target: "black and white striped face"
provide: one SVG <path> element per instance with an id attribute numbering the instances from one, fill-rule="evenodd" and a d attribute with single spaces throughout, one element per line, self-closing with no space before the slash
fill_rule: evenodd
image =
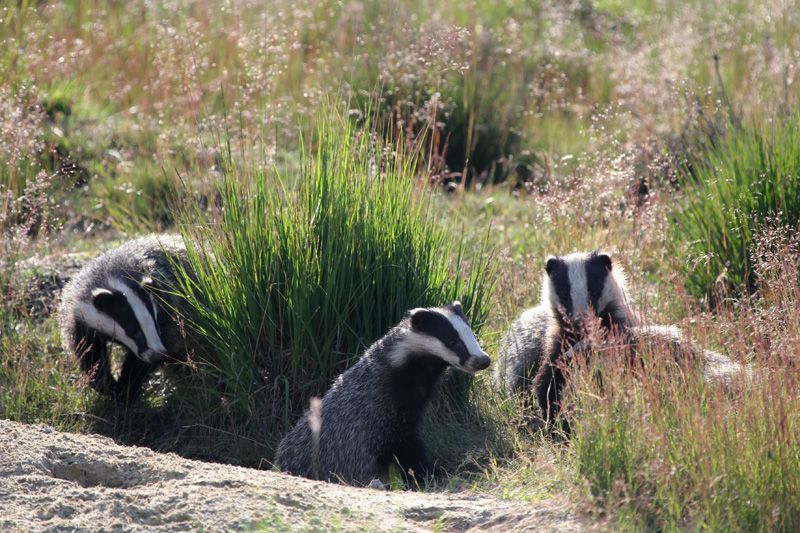
<path id="1" fill-rule="evenodd" d="M 615 313 L 625 307 L 618 300 L 623 297 L 612 269 L 612 262 L 609 255 L 595 251 L 588 253 L 575 253 L 560 257 L 550 256 L 546 262 L 542 296 L 543 301 L 547 301 L 567 321 L 579 326 L 586 317 L 599 316 L 606 312 Z"/>
<path id="2" fill-rule="evenodd" d="M 474 373 L 488 367 L 491 359 L 480 347 L 469 325 L 459 302 L 455 300 L 452 304 L 439 308 L 422 308 L 414 309 L 409 312 L 410 329 L 403 342 L 403 349 L 399 354 L 424 353 L 438 357 L 448 364 L 468 373 Z M 394 364 L 402 364 L 402 360 L 396 360 Z"/>
<path id="3" fill-rule="evenodd" d="M 157 325 L 158 315 L 158 308 L 153 294 L 144 289 L 153 282 L 150 278 L 145 278 L 140 282 L 126 278 L 110 278 L 106 287 L 94 288 L 90 302 L 83 302 L 78 309 L 78 314 L 86 325 L 106 335 L 122 344 L 143 361 L 152 364 L 162 363 L 166 356 L 166 349 L 159 334 Z"/>

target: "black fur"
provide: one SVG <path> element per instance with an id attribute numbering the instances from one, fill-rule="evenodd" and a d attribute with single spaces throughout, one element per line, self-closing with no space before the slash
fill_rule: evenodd
<path id="1" fill-rule="evenodd" d="M 101 394 L 107 395 L 113 393 L 115 382 L 111 374 L 110 362 L 107 349 L 108 338 L 101 333 L 88 327 L 81 322 L 77 322 L 72 333 L 73 337 L 72 342 L 76 349 L 80 367 L 81 373 L 88 377 L 90 385 Z"/>
<path id="2" fill-rule="evenodd" d="M 565 262 L 559 258 L 551 257 L 546 264 L 546 270 L 547 274 L 550 278 L 559 300 L 560 304 L 564 309 L 556 309 L 556 316 L 563 320 L 564 315 L 571 316 L 574 310 L 571 295 L 571 285 L 569 279 L 568 268 Z"/>
<path id="3" fill-rule="evenodd" d="M 389 372 L 390 394 L 397 407 L 397 422 L 394 433 L 387 443 L 384 458 L 387 464 L 392 461 L 396 461 L 402 473 L 407 486 L 414 487 L 414 481 L 422 481 L 434 473 L 426 452 L 420 432 L 421 420 L 427 406 L 437 388 L 438 384 L 449 365 L 440 359 L 429 354 L 410 354 L 407 364 L 399 368 L 392 368 Z"/>
<path id="4" fill-rule="evenodd" d="M 608 255 L 593 252 L 585 265 L 586 272 L 587 286 L 590 302 L 592 309 L 599 311 L 598 304 L 605 286 L 611 273 L 611 261 Z M 602 310 L 602 314 L 608 315 L 608 310 Z"/>
<path id="5" fill-rule="evenodd" d="M 135 400 L 141 391 L 141 384 L 154 368 L 154 366 L 143 361 L 129 352 L 125 357 L 119 377 L 112 391 L 112 397 L 121 402 L 125 403 L 129 403 Z"/>
<path id="6" fill-rule="evenodd" d="M 146 350 L 148 346 L 146 338 L 141 328 L 138 320 L 126 297 L 123 293 L 116 291 L 111 292 L 101 292 L 93 297 L 93 303 L 97 310 L 111 318 L 117 324 L 121 326 L 127 336 L 135 341 L 140 352 Z M 149 296 L 145 296 L 144 302 L 149 302 Z M 152 317 L 152 310 L 148 304 L 149 311 Z"/>
<path id="7" fill-rule="evenodd" d="M 566 337 L 564 338 L 558 338 L 548 353 L 548 359 L 540 366 L 533 383 L 533 389 L 541 415 L 551 432 L 556 429 L 555 422 L 561 406 L 561 398 L 566 382 L 563 366 L 566 362 L 563 358 L 563 353 L 570 345 Z M 569 427 L 567 422 L 562 419 L 561 429 L 567 436 L 569 433 Z"/>

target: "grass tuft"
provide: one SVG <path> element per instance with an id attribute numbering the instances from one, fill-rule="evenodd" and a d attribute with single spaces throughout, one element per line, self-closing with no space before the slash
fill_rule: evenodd
<path id="1" fill-rule="evenodd" d="M 690 188 L 685 203 L 674 215 L 674 232 L 687 244 L 689 259 L 685 266 L 687 291 L 698 297 L 714 298 L 719 295 L 738 295 L 755 288 L 756 279 L 750 252 L 753 236 L 761 225 L 768 221 L 795 228 L 800 222 L 800 128 L 796 114 L 788 118 L 747 124 L 740 128 L 730 127 L 728 135 L 690 162 L 698 186 Z"/>
<path id="2" fill-rule="evenodd" d="M 189 304 L 188 324 L 203 338 L 205 349 L 192 361 L 197 372 L 178 386 L 178 395 L 188 413 L 210 426 L 248 435 L 270 450 L 305 408 L 310 396 L 324 394 L 333 378 L 354 362 L 362 349 L 384 334 L 410 307 L 439 305 L 459 298 L 477 331 L 486 317 L 492 284 L 491 257 L 484 253 L 467 266 L 457 240 L 433 219 L 428 201 L 416 194 L 413 160 L 378 143 L 367 134 L 356 134 L 349 121 L 335 114 L 318 127 L 302 158 L 305 162 L 299 176 L 284 176 L 259 167 L 244 170 L 247 176 L 226 174 L 219 190 L 222 208 L 215 223 L 202 226 L 184 224 L 184 233 L 190 243 L 190 267 L 195 276 L 185 278 L 184 288 Z M 299 183 L 296 189 L 286 186 L 290 180 Z M 260 457 L 272 455 L 262 449 Z"/>

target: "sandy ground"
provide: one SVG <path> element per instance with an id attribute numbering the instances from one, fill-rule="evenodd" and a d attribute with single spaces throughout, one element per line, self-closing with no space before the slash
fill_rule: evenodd
<path id="1" fill-rule="evenodd" d="M 472 493 L 426 493 L 361 489 L 292 477 L 278 473 L 189 460 L 173 454 L 161 454 L 145 448 L 121 446 L 102 436 L 62 433 L 44 425 L 24 425 L 0 419 L 0 530 L 119 531 L 138 530 L 222 530 L 262 528 L 266 530 L 380 530 L 407 531 L 445 530 L 516 531 L 577 531 L 583 529 L 581 521 L 561 502 L 543 501 L 534 503 L 503 500 Z"/>

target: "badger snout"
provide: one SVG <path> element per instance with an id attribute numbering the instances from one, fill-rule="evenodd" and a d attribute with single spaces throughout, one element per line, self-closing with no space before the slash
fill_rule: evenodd
<path id="1" fill-rule="evenodd" d="M 471 370 L 475 372 L 480 371 L 486 369 L 490 365 L 491 361 L 489 357 L 486 353 L 482 353 L 478 355 L 472 355 L 468 361 L 467 365 Z"/>
<path id="2" fill-rule="evenodd" d="M 595 326 L 600 319 L 594 314 L 592 310 L 586 310 L 569 317 L 566 319 L 568 329 L 569 329 L 576 333 L 583 333 Z"/>
<path id="3" fill-rule="evenodd" d="M 162 363 L 167 359 L 166 348 L 162 351 L 158 351 L 153 349 L 148 349 L 140 354 L 140 358 L 144 361 L 150 364 L 155 365 Z"/>

